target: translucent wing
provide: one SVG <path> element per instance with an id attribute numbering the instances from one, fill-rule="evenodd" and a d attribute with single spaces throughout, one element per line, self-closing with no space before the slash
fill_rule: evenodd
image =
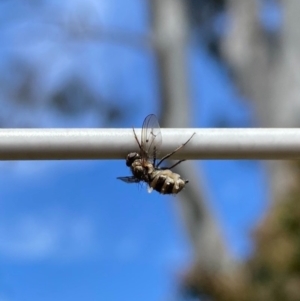
<path id="1" fill-rule="evenodd" d="M 153 114 L 149 114 L 145 119 L 143 123 L 141 137 L 141 144 L 142 150 L 144 153 L 143 155 L 147 158 L 156 159 L 156 157 L 159 152 L 162 141 L 162 138 L 159 123 L 157 117 Z"/>
<path id="2" fill-rule="evenodd" d="M 117 179 L 119 179 L 127 183 L 139 183 L 141 180 L 138 179 L 133 176 L 128 176 L 126 177 L 117 177 Z"/>

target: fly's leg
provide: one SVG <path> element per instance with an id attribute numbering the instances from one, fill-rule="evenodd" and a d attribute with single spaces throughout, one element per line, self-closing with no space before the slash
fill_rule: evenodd
<path id="1" fill-rule="evenodd" d="M 135 140 L 136 140 L 141 151 L 142 151 L 142 148 L 140 143 L 138 139 L 135 131 L 133 127 L 134 137 L 135 135 Z"/>
<path id="2" fill-rule="evenodd" d="M 162 162 L 170 157 L 179 150 L 187 144 L 192 138 L 195 134 L 194 132 L 191 137 L 184 143 L 178 147 L 172 152 L 163 157 L 158 163 L 156 167 L 160 167 L 159 166 Z M 174 167 L 184 160 L 181 160 L 174 165 L 171 167 Z"/>
<path id="3" fill-rule="evenodd" d="M 153 162 L 153 166 L 155 166 L 156 162 L 157 157 L 156 159 L 156 153 L 157 151 L 155 146 L 154 148 L 154 153 Z"/>
<path id="4" fill-rule="evenodd" d="M 184 159 L 182 160 L 180 160 L 170 167 L 165 167 L 160 169 L 165 170 L 169 169 L 167 170 L 169 170 L 180 164 L 182 162 L 187 160 Z"/>

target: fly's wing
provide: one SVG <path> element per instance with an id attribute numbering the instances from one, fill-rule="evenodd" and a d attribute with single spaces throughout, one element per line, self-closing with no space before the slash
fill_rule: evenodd
<path id="1" fill-rule="evenodd" d="M 117 177 L 117 179 L 121 180 L 127 183 L 138 183 L 142 180 L 140 180 L 133 176 L 128 176 L 126 177 Z"/>
<path id="2" fill-rule="evenodd" d="M 159 152 L 162 141 L 162 137 L 158 120 L 155 114 L 149 114 L 145 119 L 143 123 L 141 137 L 141 146 L 143 154 L 141 155 L 146 159 L 156 159 L 157 155 Z"/>

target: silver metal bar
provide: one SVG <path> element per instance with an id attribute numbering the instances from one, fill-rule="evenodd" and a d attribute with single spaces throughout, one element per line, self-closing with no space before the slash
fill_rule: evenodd
<path id="1" fill-rule="evenodd" d="M 129 152 L 138 151 L 138 147 L 133 135 L 132 129 L 0 129 L 0 160 L 26 160 L 91 159 L 124 159 Z M 175 159 L 187 159 L 192 160 L 207 159 L 300 159 L 300 129 L 286 128 L 277 129 L 255 128 L 231 129 L 190 129 L 162 129 L 163 142 L 160 157 L 170 152 L 183 143 L 195 132 L 196 134 L 189 143 L 171 158 Z M 136 129 L 138 137 L 140 137 L 140 129 Z"/>

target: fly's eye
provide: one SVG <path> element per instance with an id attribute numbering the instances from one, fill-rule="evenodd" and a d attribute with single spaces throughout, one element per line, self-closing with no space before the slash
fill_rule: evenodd
<path id="1" fill-rule="evenodd" d="M 129 155 L 128 153 L 127 160 L 131 160 L 135 158 L 136 154 L 137 153 L 130 153 Z"/>
<path id="2" fill-rule="evenodd" d="M 139 154 L 137 153 L 129 153 L 126 160 L 126 164 L 127 166 L 131 166 L 132 164 L 135 160 L 140 158 Z"/>

